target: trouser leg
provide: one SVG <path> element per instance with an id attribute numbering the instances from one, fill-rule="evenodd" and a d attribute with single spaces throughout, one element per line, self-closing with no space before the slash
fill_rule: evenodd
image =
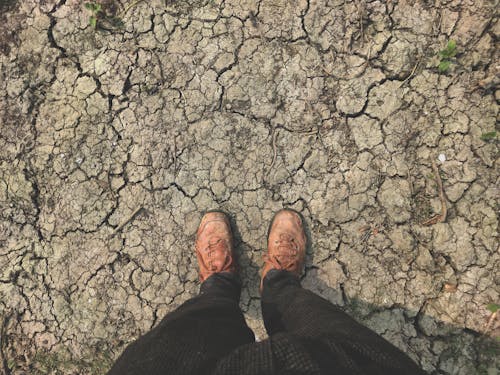
<path id="1" fill-rule="evenodd" d="M 337 307 L 312 292 L 302 288 L 299 279 L 288 271 L 278 270 L 270 270 L 264 279 L 262 297 L 262 309 L 265 326 L 269 335 L 274 335 L 280 333 L 287 333 L 298 339 L 309 353 L 323 369 L 330 370 L 337 367 L 340 373 L 393 374 L 424 374 L 409 357 L 373 331 L 357 322 Z"/>
<path id="2" fill-rule="evenodd" d="M 182 305 L 176 310 L 168 314 L 156 327 L 133 343 L 129 345 L 113 366 L 108 375 L 171 374 L 205 374 L 216 364 L 217 360 L 226 355 L 238 346 L 255 341 L 253 333 L 246 324 L 238 302 L 240 294 L 241 284 L 236 275 L 229 273 L 219 273 L 211 276 L 201 285 L 200 294 Z"/>

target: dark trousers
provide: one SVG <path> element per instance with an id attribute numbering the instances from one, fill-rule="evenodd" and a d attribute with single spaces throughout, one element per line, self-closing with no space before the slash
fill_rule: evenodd
<path id="1" fill-rule="evenodd" d="M 264 280 L 261 304 L 264 322 L 270 338 L 255 344 L 254 334 L 246 324 L 238 303 L 241 285 L 237 276 L 228 273 L 214 274 L 201 285 L 200 294 L 187 302 L 165 317 L 159 325 L 127 347 L 107 375 L 164 374 L 380 374 L 425 374 L 406 355 L 375 333 L 357 322 L 328 301 L 301 287 L 298 278 L 286 271 L 270 270 Z"/>

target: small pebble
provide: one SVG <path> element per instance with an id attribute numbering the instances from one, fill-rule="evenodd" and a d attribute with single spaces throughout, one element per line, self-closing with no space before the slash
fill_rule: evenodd
<path id="1" fill-rule="evenodd" d="M 446 156 L 443 154 L 439 154 L 438 159 L 441 163 L 445 162 L 446 160 Z"/>

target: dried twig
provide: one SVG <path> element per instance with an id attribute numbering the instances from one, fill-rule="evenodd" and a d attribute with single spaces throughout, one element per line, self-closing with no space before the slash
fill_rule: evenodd
<path id="1" fill-rule="evenodd" d="M 439 222 L 443 222 L 446 220 L 447 212 L 446 202 L 441 177 L 436 163 L 432 160 L 432 166 L 436 179 L 438 187 L 439 196 L 441 203 L 441 213 L 435 215 L 429 219 L 421 223 L 422 225 L 429 226 L 435 224 Z"/>
<path id="2" fill-rule="evenodd" d="M 378 224 L 368 224 L 361 226 L 358 230 L 359 234 L 360 232 L 360 237 L 358 241 L 356 241 L 356 245 L 360 242 L 366 243 L 371 236 L 375 236 L 379 234 L 383 230 L 383 226 L 382 226 Z"/>
<path id="3" fill-rule="evenodd" d="M 364 27 L 363 20 L 365 11 L 364 4 L 363 5 L 358 1 L 356 5 L 357 5 L 358 14 L 358 18 L 359 22 L 360 30 L 361 46 L 365 45 L 364 44 L 364 36 L 365 38 L 364 31 Z"/>
<path id="4" fill-rule="evenodd" d="M 407 171 L 407 178 L 410 190 L 411 196 L 413 197 L 415 193 L 414 192 L 413 182 L 411 176 L 409 168 Z"/>
<path id="5" fill-rule="evenodd" d="M 496 73 L 498 74 L 494 75 L 484 78 L 486 79 L 481 80 L 478 82 L 476 87 L 480 87 L 485 90 L 495 89 L 500 83 L 500 73 Z"/>
<path id="6" fill-rule="evenodd" d="M 368 51 L 368 53 L 365 60 L 362 65 L 353 68 L 358 68 L 362 69 L 362 70 L 354 74 L 349 74 L 351 75 L 341 78 L 347 80 L 348 80 L 360 77 L 364 74 L 370 62 L 372 50 L 372 45 L 370 45 Z M 328 71 L 325 66 L 321 66 L 321 67 L 323 71 L 327 76 L 334 77 L 333 73 L 332 71 Z"/>
<path id="7" fill-rule="evenodd" d="M 277 150 L 276 141 L 277 137 L 278 129 L 275 128 L 273 132 L 272 144 L 273 150 L 273 157 L 272 162 L 269 168 L 268 169 L 267 174 L 271 171 L 274 166 L 277 156 Z"/>
<path id="8" fill-rule="evenodd" d="M 133 212 L 130 216 L 117 227 L 109 237 L 110 238 L 114 237 L 117 233 L 121 232 L 125 226 L 133 221 L 138 215 L 144 211 L 144 207 L 140 206 L 135 210 Z"/>
<path id="9" fill-rule="evenodd" d="M 486 323 L 484 331 L 487 333 L 493 324 L 498 315 L 498 311 L 497 311 L 493 313 L 492 313 L 489 318 L 487 323 Z"/>
<path id="10" fill-rule="evenodd" d="M 371 46 L 370 44 L 367 56 L 365 63 L 365 70 L 368 65 L 370 61 L 372 48 L 372 44 Z"/>
<path id="11" fill-rule="evenodd" d="M 293 132 L 304 136 L 317 135 L 318 135 L 319 131 L 319 129 L 314 129 L 316 130 L 300 131 Z"/>
<path id="12" fill-rule="evenodd" d="M 136 0 L 130 4 L 121 12 L 120 12 L 118 17 L 122 18 L 124 16 L 128 13 L 129 10 L 139 4 L 141 2 L 146 0 Z"/>
<path id="13" fill-rule="evenodd" d="M 414 74 L 420 63 L 421 59 L 419 59 L 416 63 L 408 77 L 403 81 L 402 82 L 399 87 L 401 87 L 408 81 L 412 78 Z"/>
<path id="14" fill-rule="evenodd" d="M 174 136 L 173 153 L 173 159 L 174 173 L 176 173 L 177 169 L 177 150 L 176 137 Z"/>

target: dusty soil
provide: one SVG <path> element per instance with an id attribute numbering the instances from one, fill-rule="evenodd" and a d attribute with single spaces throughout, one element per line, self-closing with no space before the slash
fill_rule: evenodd
<path id="1" fill-rule="evenodd" d="M 500 76 L 498 2 L 482 0 L 418 1 L 276 0 L 102 1 L 104 13 L 97 14 L 97 31 L 89 23 L 90 13 L 79 0 L 1 1 L 0 40 L 0 374 L 103 374 L 125 346 L 198 291 L 192 240 L 203 210 L 219 207 L 232 213 L 244 282 L 241 304 L 248 322 L 260 339 L 265 337 L 259 310 L 258 275 L 268 222 L 277 208 L 292 207 L 303 213 L 312 239 L 303 284 L 337 304 L 402 349 L 431 374 L 498 374 L 498 321 L 486 306 L 499 303 L 498 198 L 499 137 L 484 138 L 497 127 Z M 446 72 L 438 72 L 438 52 L 454 39 L 457 53 Z"/>

